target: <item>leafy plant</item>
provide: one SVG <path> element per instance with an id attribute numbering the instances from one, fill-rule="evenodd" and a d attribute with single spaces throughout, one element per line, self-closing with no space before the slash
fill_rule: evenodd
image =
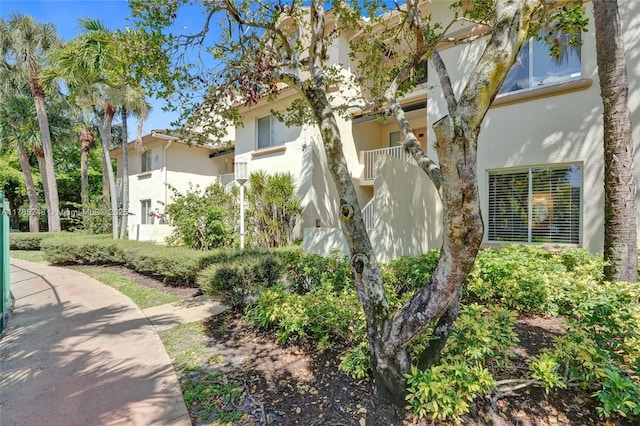
<path id="1" fill-rule="evenodd" d="M 252 173 L 249 177 L 247 199 L 249 208 L 247 213 L 248 227 L 252 232 L 249 233 L 249 243 L 256 247 L 273 247 L 290 246 L 298 239 L 297 226 L 302 214 L 302 208 L 296 193 L 296 188 L 293 177 L 290 173 L 276 173 L 270 176 L 263 171 Z"/>
<path id="2" fill-rule="evenodd" d="M 223 186 L 217 183 L 215 185 L 211 185 L 202 190 L 198 186 L 192 187 L 184 194 L 179 193 L 174 187 L 169 186 L 173 193 L 173 202 L 166 206 L 165 212 L 169 221 L 173 226 L 172 234 L 167 241 L 171 244 L 183 244 L 191 248 L 206 250 L 219 247 L 230 247 L 233 242 L 235 223 L 235 216 L 231 213 L 236 211 L 233 196 L 225 191 Z"/>

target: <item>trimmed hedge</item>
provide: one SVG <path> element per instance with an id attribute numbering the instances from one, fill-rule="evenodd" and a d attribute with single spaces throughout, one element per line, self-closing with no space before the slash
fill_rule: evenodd
<path id="1" fill-rule="evenodd" d="M 17 233 L 9 233 L 9 240 L 10 250 L 19 250 L 36 251 L 41 250 L 41 243 L 43 239 L 55 237 L 65 234 L 59 233 L 50 233 L 46 232 L 36 233 Z"/>
<path id="2" fill-rule="evenodd" d="M 124 240 L 113 240 L 108 237 L 84 236 L 69 236 L 43 240 L 41 247 L 45 254 L 45 258 L 53 264 L 123 265 L 131 268 L 143 274 L 149 275 L 162 280 L 167 284 L 179 286 L 194 286 L 197 274 L 209 253 L 201 251 L 179 247 L 172 247 L 160 246 L 153 243 Z"/>
<path id="3" fill-rule="evenodd" d="M 76 264 L 97 265 L 122 265 L 135 270 L 140 273 L 162 280 L 165 284 L 177 286 L 196 286 L 197 274 L 211 264 L 227 264 L 235 259 L 249 256 L 258 256 L 263 258 L 268 255 L 277 258 L 289 259 L 298 256 L 300 249 L 261 250 L 249 250 L 242 252 L 237 250 L 219 249 L 208 251 L 197 250 L 184 247 L 175 247 L 158 245 L 150 242 L 144 242 L 125 240 L 113 240 L 109 235 L 79 235 L 60 233 L 54 238 L 42 238 L 40 248 L 44 251 L 46 259 L 53 264 L 62 265 Z"/>

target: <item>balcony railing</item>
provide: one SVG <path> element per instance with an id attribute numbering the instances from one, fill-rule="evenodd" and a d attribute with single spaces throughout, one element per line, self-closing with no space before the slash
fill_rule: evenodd
<path id="1" fill-rule="evenodd" d="M 374 225 L 375 203 L 375 198 L 372 198 L 361 210 L 363 216 L 363 220 L 365 224 L 366 231 L 372 230 Z"/>
<path id="2" fill-rule="evenodd" d="M 380 156 L 387 155 L 401 160 L 407 162 L 413 162 L 411 155 L 404 150 L 403 146 L 395 146 L 391 147 L 367 151 L 364 152 L 364 180 L 375 180 L 375 165 L 377 160 Z"/>
<path id="3" fill-rule="evenodd" d="M 235 180 L 235 174 L 233 173 L 226 173 L 220 175 L 219 180 L 222 185 L 225 186 Z"/>

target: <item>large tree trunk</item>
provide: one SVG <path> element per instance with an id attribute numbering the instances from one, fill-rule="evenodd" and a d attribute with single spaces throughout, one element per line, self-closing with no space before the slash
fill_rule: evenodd
<path id="1" fill-rule="evenodd" d="M 327 79 L 318 64 L 323 50 L 324 11 L 322 2 L 313 0 L 311 8 L 312 37 L 309 59 L 312 81 L 302 88 L 319 125 L 327 156 L 328 167 L 336 186 L 340 201 L 341 224 L 351 253 L 351 266 L 356 291 L 365 314 L 376 397 L 401 407 L 405 406 L 406 374 L 410 366 L 407 348 L 411 341 L 438 321 L 449 329 L 458 312 L 461 288 L 474 263 L 483 235 L 483 227 L 477 178 L 477 142 L 482 122 L 526 36 L 532 15 L 535 11 L 536 0 L 497 0 L 493 33 L 459 100 L 456 100 L 443 62 L 438 70 L 450 113 L 434 125 L 439 165 L 420 157 L 418 163 L 432 179 L 440 191 L 443 207 L 443 240 L 439 261 L 429 281 L 402 307 L 390 317 L 380 270 L 362 219 L 361 213 L 343 152 L 336 118 L 325 92 Z M 387 100 L 406 138 L 410 138 L 411 129 L 393 92 Z M 436 362 L 449 334 L 447 329 L 421 358 L 424 364 Z M 414 16 L 419 16 L 416 2 L 412 4 Z"/>
<path id="2" fill-rule="evenodd" d="M 628 105 L 628 84 L 625 61 L 625 56 L 617 0 L 593 0 L 598 71 L 603 105 L 605 171 L 604 172 L 605 206 L 604 219 L 605 238 L 604 245 L 604 258 L 608 263 L 604 270 L 605 278 L 612 281 L 622 281 L 637 282 L 636 184 L 634 174 L 634 148 L 631 129 L 630 112 Z"/>
<path id="3" fill-rule="evenodd" d="M 109 166 L 104 155 L 101 155 L 102 165 L 102 196 L 103 206 L 105 210 L 110 209 L 111 205 L 111 196 L 108 172 Z M 102 138 L 102 131 L 100 131 L 101 135 Z"/>
<path id="4" fill-rule="evenodd" d="M 88 163 L 91 147 L 94 141 L 93 133 L 87 127 L 83 127 L 80 132 L 81 152 L 81 201 L 84 206 L 88 205 L 89 201 L 88 190 Z"/>
<path id="5" fill-rule="evenodd" d="M 28 157 L 24 151 L 18 146 L 17 152 L 22 171 L 24 176 L 29 204 L 29 232 L 39 232 L 39 210 L 37 194 L 34 183 Z"/>
<path id="6" fill-rule="evenodd" d="M 109 187 L 110 207 L 110 213 L 112 217 L 112 233 L 113 239 L 118 239 L 118 215 L 117 196 L 115 188 L 115 182 L 112 164 L 109 150 L 111 138 L 111 128 L 116 109 L 112 104 L 107 103 L 104 107 L 104 116 L 101 121 L 100 126 L 100 134 L 102 142 L 103 166 L 105 166 L 106 175 L 108 180 Z M 99 119 L 99 114 L 97 110 L 94 110 L 97 119 Z"/>
<path id="7" fill-rule="evenodd" d="M 122 184 L 121 188 L 122 194 L 122 205 L 121 207 L 122 215 L 120 233 L 120 239 L 125 239 L 128 225 L 129 188 L 128 173 L 128 140 L 127 115 L 127 110 L 123 105 L 121 108 L 121 116 L 123 129 L 122 138 Z"/>
<path id="8" fill-rule="evenodd" d="M 30 70 L 29 83 L 34 100 L 38 119 L 44 155 L 44 170 L 41 169 L 41 174 L 46 176 L 46 180 L 43 177 L 43 185 L 46 181 L 45 191 L 48 195 L 49 200 L 48 207 L 48 220 L 49 232 L 61 232 L 59 209 L 59 203 L 56 179 L 54 165 L 53 152 L 48 120 L 46 113 L 45 94 L 39 82 L 38 76 L 36 70 Z"/>
<path id="9" fill-rule="evenodd" d="M 47 212 L 51 211 L 51 206 L 49 196 L 49 194 L 47 190 L 48 186 L 47 174 L 45 172 L 45 160 L 44 153 L 42 149 L 36 148 L 34 151 L 36 156 L 43 186 L 43 191 L 45 199 L 45 203 Z M 48 224 L 47 230 L 49 230 L 49 226 Z"/>

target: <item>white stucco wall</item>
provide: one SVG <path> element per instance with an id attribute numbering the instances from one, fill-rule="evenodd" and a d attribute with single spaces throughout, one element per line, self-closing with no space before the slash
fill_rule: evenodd
<path id="1" fill-rule="evenodd" d="M 203 188 L 215 182 L 220 174 L 233 171 L 233 153 L 209 159 L 209 154 L 213 152 L 210 148 L 198 146 L 192 146 L 147 135 L 142 139 L 146 152 L 150 152 L 151 158 L 151 170 L 141 174 L 142 154 L 131 143 L 128 151 L 129 155 L 129 216 L 128 221 L 131 226 L 141 225 L 141 200 L 151 200 L 151 209 L 163 212 L 165 207 L 172 199 L 172 192 L 169 188 L 168 184 L 174 187 L 181 193 L 187 192 L 192 184 Z M 113 156 L 118 162 L 118 178 L 122 178 L 122 156 L 121 149 L 113 150 Z"/>
<path id="2" fill-rule="evenodd" d="M 544 97 L 537 97 L 492 107 L 484 120 L 479 140 L 478 163 L 479 188 L 483 213 L 488 210 L 488 170 L 501 168 L 577 162 L 583 164 L 582 246 L 596 252 L 602 251 L 604 234 L 603 225 L 604 197 L 603 193 L 602 104 L 597 73 L 595 47 L 595 32 L 592 18 L 588 32 L 582 34 L 582 79 L 586 80 L 586 87 L 566 92 L 557 92 Z M 640 76 L 640 62 L 638 58 L 640 2 L 629 0 L 620 0 L 620 13 L 625 31 L 628 73 L 630 84 L 630 105 L 633 123 L 640 123 L 638 83 Z M 459 94 L 463 88 L 464 78 L 480 51 L 481 43 L 475 47 L 462 47 L 446 50 L 442 55 L 448 66 L 455 89 Z M 429 133 L 433 139 L 431 125 L 447 113 L 436 76 L 435 71 L 430 72 L 432 89 L 429 94 Z M 636 145 L 636 165 L 639 161 L 637 144 L 640 139 L 640 128 L 637 124 L 634 128 L 634 138 Z M 590 16 L 592 7 L 588 2 L 585 6 Z M 506 100 L 498 97 L 496 103 Z M 531 90 L 531 95 L 536 95 L 536 90 Z M 429 154 L 436 156 L 431 149 Z M 636 171 L 636 180 L 640 175 Z"/>

